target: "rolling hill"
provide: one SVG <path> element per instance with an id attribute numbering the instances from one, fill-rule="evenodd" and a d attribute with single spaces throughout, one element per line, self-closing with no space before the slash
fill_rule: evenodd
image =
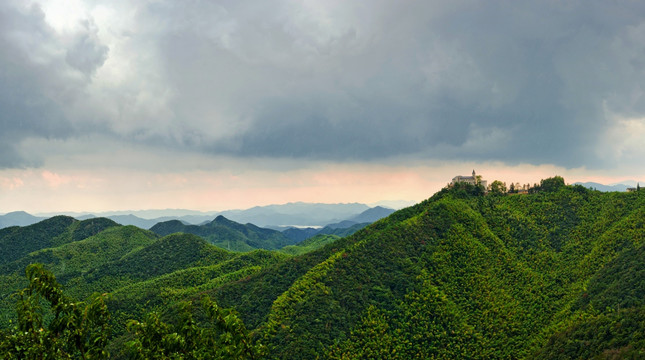
<path id="1" fill-rule="evenodd" d="M 108 219 L 101 218 L 79 221 L 67 216 L 57 216 L 42 221 L 35 224 L 23 227 L 18 226 L 0 229 L 0 252 L 3 254 L 0 257 L 0 265 L 8 263 L 20 258 L 34 251 L 78 240 L 98 233 L 108 228 L 119 225 Z"/>
<path id="2" fill-rule="evenodd" d="M 201 236 L 212 244 L 228 250 L 239 251 L 251 251 L 257 249 L 263 249 L 272 250 L 281 248 L 285 246 L 295 243 L 278 231 L 258 227 L 252 224 L 241 224 L 227 219 L 220 215 L 210 222 L 203 225 L 187 225 L 177 220 L 173 220 L 156 224 L 150 230 L 162 236 L 168 235 L 174 233 L 187 233 Z"/>

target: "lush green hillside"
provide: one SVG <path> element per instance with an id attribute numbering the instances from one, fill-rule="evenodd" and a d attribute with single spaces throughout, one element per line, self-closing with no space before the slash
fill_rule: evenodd
<path id="1" fill-rule="evenodd" d="M 78 241 L 66 242 L 59 246 L 41 249 L 0 267 L 0 285 L 4 289 L 0 298 L 0 327 L 13 318 L 8 314 L 13 307 L 10 294 L 20 288 L 25 287 L 24 270 L 29 264 L 42 263 L 57 276 L 57 278 L 67 286 L 71 295 L 85 297 L 93 292 L 104 292 L 110 290 L 108 277 L 97 284 L 88 284 L 84 277 L 94 269 L 101 267 L 155 242 L 158 237 L 154 233 L 131 226 L 111 226 L 97 234 Z M 79 222 L 72 222 L 73 232 L 66 231 L 62 233 L 67 239 L 74 239 L 73 233 L 87 228 Z M 91 224 L 97 219 L 88 220 L 84 225 Z M 60 233 L 55 238 L 61 238 Z M 87 235 L 92 232 L 83 232 Z"/>
<path id="2" fill-rule="evenodd" d="M 21 227 L 16 226 L 8 228 L 0 229 L 0 265 L 12 262 L 34 251 L 64 244 L 70 242 L 79 240 L 98 233 L 103 230 L 118 225 L 112 221 L 104 218 L 99 218 L 83 221 L 78 221 L 70 217 L 64 216 L 56 216 L 29 226 Z"/>
<path id="3" fill-rule="evenodd" d="M 326 259 L 343 246 L 347 239 L 340 239 L 315 251 L 312 251 L 296 257 L 292 257 L 263 269 L 258 273 L 235 282 L 227 283 L 208 292 L 225 308 L 233 307 L 237 310 L 247 326 L 251 328 L 256 328 L 266 321 L 271 310 L 272 304 L 278 297 L 292 286 L 295 282 L 312 268 Z"/>
<path id="4" fill-rule="evenodd" d="M 251 252 L 233 254 L 229 259 L 210 265 L 189 267 L 143 281 L 133 282 L 114 290 L 108 305 L 115 319 L 114 326 L 119 334 L 124 330 L 123 326 L 128 319 L 138 319 L 151 310 L 163 310 L 175 302 L 185 299 L 193 298 L 200 294 L 230 283 L 234 283 L 258 273 L 268 266 L 278 263 L 286 256 L 275 252 L 260 250 Z"/>
<path id="5" fill-rule="evenodd" d="M 107 277 L 126 276 L 133 281 L 145 280 L 178 270 L 196 266 L 217 263 L 232 258 L 233 254 L 208 244 L 202 238 L 189 234 L 173 234 L 162 238 L 146 246 L 130 252 L 116 260 L 95 268 L 88 272 L 85 277 L 88 282 L 100 281 Z"/>
<path id="6" fill-rule="evenodd" d="M 634 244 L 628 243 L 618 256 L 609 262 L 594 275 L 588 283 L 585 290 L 578 294 L 578 298 L 573 307 L 579 315 L 571 318 L 569 322 L 549 338 L 548 343 L 536 353 L 536 358 L 568 359 L 573 357 L 606 359 L 627 358 L 642 358 L 645 345 L 645 243 L 641 241 L 634 249 Z M 642 209 L 638 209 L 639 218 L 628 227 L 632 230 L 643 227 Z"/>
<path id="7" fill-rule="evenodd" d="M 283 248 L 278 251 L 292 255 L 301 255 L 310 252 L 335 241 L 341 237 L 336 235 L 323 234 L 319 234 L 309 238 L 295 245 L 290 245 Z"/>
<path id="8" fill-rule="evenodd" d="M 321 229 L 317 234 L 326 235 L 333 235 L 341 237 L 345 237 L 351 235 L 370 224 L 371 223 L 358 223 L 348 227 L 340 228 L 335 228 L 327 226 Z"/>
<path id="9" fill-rule="evenodd" d="M 89 269 L 103 265 L 110 261 L 121 258 L 129 253 L 152 243 L 158 238 L 154 233 L 131 226 L 114 226 L 92 236 L 76 241 L 68 242 L 56 247 L 45 248 L 31 253 L 13 262 L 3 265 L 0 269 L 0 274 L 22 273 L 28 264 L 35 263 L 47 263 L 59 277 L 70 277 L 85 272 Z"/>
<path id="10" fill-rule="evenodd" d="M 548 342 L 534 354 L 530 358 L 542 359 L 643 359 L 645 355 L 645 307 L 640 306 L 615 312 L 600 313 L 596 315 L 584 314 L 577 318 L 573 319 L 567 327 L 551 336 Z"/>
<path id="11" fill-rule="evenodd" d="M 218 216 L 212 222 L 202 225 L 186 225 L 177 220 L 166 221 L 155 225 L 150 230 L 162 236 L 168 235 L 174 233 L 187 233 L 200 236 L 207 240 L 214 245 L 232 251 L 251 251 L 257 249 L 262 249 L 273 250 L 295 243 L 278 231 L 258 227 L 252 224 L 243 225 L 227 219 L 222 216 Z"/>
<path id="12" fill-rule="evenodd" d="M 127 241 L 112 238 L 136 230 L 128 227 L 110 228 L 78 242 L 71 238 L 5 262 L 4 284 L 19 284 L 17 268 L 31 261 L 42 261 L 60 278 L 69 293 L 82 298 L 94 290 L 110 292 L 106 304 L 112 315 L 113 334 L 109 347 L 115 355 L 135 335 L 127 333 L 124 323 L 131 318 L 155 325 L 168 337 L 191 317 L 179 310 L 189 308 L 182 299 L 197 305 L 206 294 L 224 308 L 233 308 L 252 332 L 252 340 L 266 347 L 265 357 L 280 359 L 433 358 L 444 359 L 645 358 L 645 192 L 625 193 L 602 193 L 579 186 L 564 186 L 564 181 L 558 177 L 545 180 L 527 195 L 485 194 L 480 188 L 465 185 L 443 190 L 424 202 L 395 213 L 342 239 L 334 236 L 317 237 L 279 251 L 259 250 L 243 254 L 224 251 L 191 234 L 173 234 L 157 240 L 154 236 L 130 250 L 118 252 L 110 249 L 126 246 Z M 219 218 L 207 225 L 193 228 L 179 223 L 161 223 L 157 232 L 168 233 L 211 230 L 223 241 L 250 245 L 261 241 L 255 228 Z M 101 254 L 103 260 L 91 262 L 88 253 Z M 51 236 L 60 238 L 66 229 L 51 231 Z M 144 315 L 154 309 L 160 317 Z M 205 315 L 196 310 L 195 320 Z M 101 239 L 118 245 L 102 244 Z"/>
<path id="13" fill-rule="evenodd" d="M 311 358 L 322 352 L 332 357 L 353 358 L 365 356 L 364 348 L 377 347 L 387 358 L 436 357 L 502 358 L 531 357 L 553 335 L 581 313 L 574 308 L 588 285 L 596 290 L 594 274 L 617 274 L 610 267 L 613 260 L 628 270 L 629 278 L 643 267 L 619 254 L 639 245 L 645 234 L 642 224 L 645 196 L 634 193 L 597 193 L 578 187 L 557 187 L 528 195 L 504 196 L 475 196 L 464 190 L 443 191 L 427 202 L 400 212 L 357 233 L 332 255 L 302 276 L 272 304 L 267 323 L 259 329 L 276 358 Z M 632 281 L 613 280 L 626 286 L 623 290 L 607 285 L 622 297 L 633 298 L 641 295 L 642 285 L 639 277 Z M 605 289 L 601 298 L 610 302 L 611 291 Z M 424 300 L 428 297 L 442 299 L 437 304 Z"/>

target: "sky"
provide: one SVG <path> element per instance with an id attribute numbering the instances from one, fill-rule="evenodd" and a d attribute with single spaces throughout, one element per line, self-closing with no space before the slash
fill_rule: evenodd
<path id="1" fill-rule="evenodd" d="M 489 181 L 532 183 L 559 174 L 569 183 L 591 181 L 608 184 L 645 177 L 645 2 L 596 0 L 486 1 L 454 0 L 395 1 L 309 0 L 270 1 L 76 0 L 54 1 L 4 0 L 0 2 L 0 213 L 21 210 L 32 212 L 104 211 L 179 208 L 212 211 L 294 202 L 393 204 L 416 203 L 431 196 L 457 175 L 469 175 L 474 169 Z"/>

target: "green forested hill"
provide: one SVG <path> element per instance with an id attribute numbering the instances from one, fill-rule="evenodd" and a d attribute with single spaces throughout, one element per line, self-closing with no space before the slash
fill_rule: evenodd
<path id="1" fill-rule="evenodd" d="M 332 228 L 328 226 L 321 229 L 317 234 L 324 235 L 333 235 L 343 237 L 348 236 L 352 234 L 370 224 L 371 223 L 358 223 L 346 228 Z"/>
<path id="2" fill-rule="evenodd" d="M 108 262 L 122 257 L 132 251 L 156 241 L 157 237 L 154 233 L 131 226 L 115 226 L 83 239 L 76 241 L 67 242 L 59 246 L 44 248 L 33 252 L 13 262 L 3 265 L 0 269 L 0 274 L 21 273 L 30 263 L 44 263 L 49 264 L 59 276 L 65 276 L 82 273 L 94 267 L 101 266 Z"/>
<path id="3" fill-rule="evenodd" d="M 89 282 L 100 281 L 106 277 L 127 276 L 133 280 L 144 280 L 185 268 L 206 264 L 216 263 L 231 258 L 234 254 L 210 245 L 202 238 L 189 234 L 174 234 L 165 237 L 146 246 L 130 252 L 116 260 L 99 267 L 93 268 L 85 277 Z"/>
<path id="4" fill-rule="evenodd" d="M 179 232 L 192 234 L 200 236 L 217 246 L 228 250 L 239 251 L 251 251 L 257 249 L 275 250 L 295 243 L 278 231 L 259 227 L 252 224 L 241 224 L 227 219 L 220 215 L 211 222 L 203 225 L 186 225 L 177 220 L 174 220 L 158 223 L 149 230 L 163 236 Z"/>
<path id="5" fill-rule="evenodd" d="M 142 319 L 146 312 L 157 309 L 168 324 L 177 324 L 176 310 L 180 300 L 199 301 L 200 296 L 208 295 L 224 308 L 233 308 L 252 332 L 253 341 L 266 347 L 264 357 L 280 359 L 355 359 L 370 358 L 393 359 L 429 358 L 446 359 L 586 359 L 645 358 L 645 192 L 623 193 L 602 193 L 579 186 L 566 186 L 556 177 L 526 195 L 485 194 L 478 188 L 466 186 L 443 190 L 426 201 L 393 214 L 345 238 L 325 237 L 282 250 L 298 256 L 263 250 L 237 254 L 217 248 L 194 235 L 176 234 L 150 241 L 123 254 L 105 250 L 106 260 L 83 269 L 83 248 L 97 253 L 98 248 L 88 246 L 127 228 L 110 228 L 80 241 L 67 241 L 5 262 L 5 268 L 14 271 L 2 276 L 5 284 L 18 280 L 17 269 L 33 259 L 44 262 L 63 282 L 68 292 L 82 298 L 94 290 L 111 292 L 107 305 L 112 314 L 113 333 L 109 349 L 115 356 L 127 340 L 126 319 Z M 59 261 L 70 251 L 81 260 Z M 56 230 L 49 236 L 58 236 L 64 232 Z"/>
<path id="6" fill-rule="evenodd" d="M 579 187 L 563 187 L 528 195 L 478 196 L 457 190 L 443 191 L 424 203 L 398 212 L 344 240 L 331 244 L 337 248 L 293 282 L 286 291 L 274 291 L 271 308 L 246 318 L 250 325 L 259 319 L 267 319 L 257 330 L 275 358 L 314 358 L 321 354 L 333 358 L 360 358 L 378 355 L 383 358 L 538 358 L 553 336 L 560 339 L 583 325 L 567 330 L 578 318 L 593 315 L 613 316 L 617 306 L 605 307 L 612 298 L 642 299 L 643 283 L 639 277 L 643 264 L 628 259 L 640 259 L 636 251 L 642 249 L 645 230 L 642 226 L 645 196 L 639 193 L 598 193 Z M 600 294 L 604 308 L 580 307 L 580 298 L 598 292 L 597 277 L 614 279 Z M 631 342 L 623 338 L 621 342 L 608 336 L 592 356 L 610 353 Z M 632 301 L 620 311 L 640 311 L 642 304 Z M 243 316 L 251 307 L 242 303 L 239 308 Z M 225 292 L 219 301 L 233 306 Z M 623 281 L 615 267 L 626 269 Z M 262 285 L 251 286 L 257 297 Z M 645 324 L 640 323 L 638 331 L 645 331 Z M 328 246 L 319 253 L 330 252 Z"/>
<path id="7" fill-rule="evenodd" d="M 103 218 L 97 218 L 83 221 L 79 221 L 67 216 L 56 216 L 32 225 L 23 227 L 16 226 L 8 228 L 0 229 L 0 264 L 5 264 L 18 259 L 34 251 L 79 240 L 98 233 L 110 227 L 117 226 L 116 222 Z"/>
<path id="8" fill-rule="evenodd" d="M 340 239 L 340 236 L 336 235 L 328 234 L 319 234 L 300 242 L 295 245 L 290 245 L 279 249 L 279 251 L 285 253 L 293 255 L 299 255 L 307 253 Z"/>
<path id="9" fill-rule="evenodd" d="M 0 266 L 0 286 L 3 290 L 0 294 L 0 328 L 13 318 L 8 314 L 13 306 L 12 302 L 11 293 L 24 286 L 27 282 L 23 275 L 26 267 L 33 263 L 42 263 L 57 276 L 59 280 L 68 285 L 69 292 L 76 296 L 86 296 L 94 292 L 105 292 L 107 279 L 102 280 L 101 284 L 88 285 L 85 276 L 93 270 L 125 256 L 129 253 L 153 243 L 158 239 L 157 234 L 131 226 L 120 226 L 108 220 L 92 219 L 81 222 L 73 220 L 65 231 L 52 233 L 45 232 L 40 234 L 38 238 L 49 244 L 57 243 L 59 239 L 64 238 L 70 241 L 63 241 L 61 245 L 42 248 L 13 261 Z M 74 241 L 76 233 L 82 233 L 89 237 Z M 99 231 L 95 224 L 111 225 L 102 227 L 104 231 Z M 35 225 L 45 226 L 49 222 L 46 220 Z M 24 241 L 29 241 L 30 237 L 26 237 Z M 88 232 L 87 228 L 94 229 Z M 57 226 L 60 222 L 54 222 Z"/>

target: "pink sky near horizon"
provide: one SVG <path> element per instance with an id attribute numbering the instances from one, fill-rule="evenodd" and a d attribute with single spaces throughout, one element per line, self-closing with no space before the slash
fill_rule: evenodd
<path id="1" fill-rule="evenodd" d="M 539 183 L 540 179 L 556 175 L 564 176 L 566 183 L 582 182 L 615 183 L 627 180 L 637 180 L 643 176 L 632 178 L 620 175 L 612 176 L 585 169 L 569 169 L 548 165 L 525 165 L 510 166 L 499 163 L 449 163 L 428 165 L 392 166 L 361 163 L 363 164 L 326 164 L 316 167 L 282 171 L 260 170 L 159 172 L 110 169 L 83 170 L 57 169 L 17 169 L 0 171 L 0 213 L 23 210 L 31 213 L 98 212 L 178 208 L 203 211 L 219 211 L 293 202 L 344 203 L 357 203 L 374 204 L 396 202 L 411 204 L 424 200 L 446 185 L 454 175 L 469 175 L 474 168 L 487 181 L 498 180 L 506 182 Z"/>

